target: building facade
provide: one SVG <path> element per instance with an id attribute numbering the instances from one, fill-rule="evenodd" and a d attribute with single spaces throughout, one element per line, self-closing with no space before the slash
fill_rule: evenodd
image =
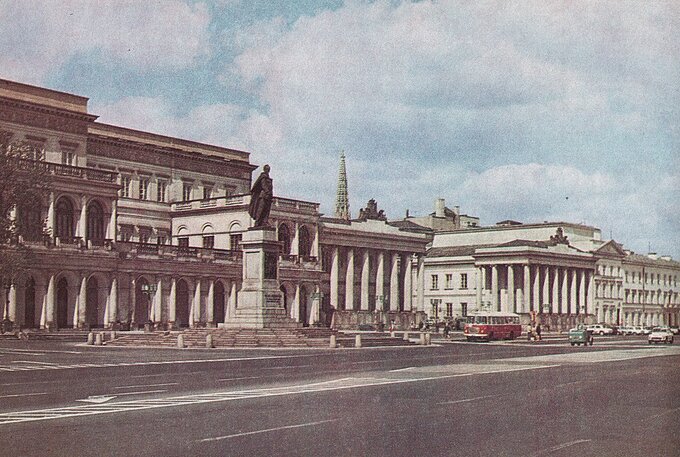
<path id="1" fill-rule="evenodd" d="M 237 307 L 242 278 L 241 235 L 253 225 L 247 211 L 252 172 L 256 169 L 246 152 L 100 123 L 89 111 L 84 97 L 0 79 L 0 129 L 17 141 L 29 143 L 40 151 L 51 176 L 50 192 L 44 202 L 36 202 L 30 213 L 15 210 L 14 217 L 46 225 L 48 236 L 25 237 L 19 241 L 33 250 L 35 265 L 10 285 L 1 298 L 5 318 L 24 328 L 80 328 L 99 327 L 138 328 L 145 325 L 158 328 L 214 326 L 226 321 Z M 409 314 L 416 305 L 403 298 L 413 296 L 409 281 L 402 279 L 410 259 L 424 255 L 429 236 L 390 226 L 383 220 L 337 222 L 320 216 L 318 203 L 274 197 L 270 218 L 282 248 L 277 267 L 285 304 L 290 316 L 303 325 L 331 325 L 335 308 L 342 309 L 347 325 L 363 321 L 350 315 L 375 309 L 375 298 L 389 296 L 398 313 Z M 353 276 L 346 273 L 347 258 L 353 258 Z M 338 280 L 340 267 L 345 268 L 342 280 Z"/>

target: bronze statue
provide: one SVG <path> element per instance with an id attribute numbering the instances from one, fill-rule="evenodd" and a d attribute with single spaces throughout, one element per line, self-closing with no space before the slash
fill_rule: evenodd
<path id="1" fill-rule="evenodd" d="M 250 190 L 251 198 L 248 212 L 255 222 L 254 227 L 259 227 L 268 226 L 268 219 L 273 198 L 273 185 L 272 180 L 269 176 L 270 166 L 265 164 L 262 172 Z"/>

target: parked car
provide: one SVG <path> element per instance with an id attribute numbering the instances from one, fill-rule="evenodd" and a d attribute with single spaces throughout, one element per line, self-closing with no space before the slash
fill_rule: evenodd
<path id="1" fill-rule="evenodd" d="M 638 333 L 637 334 L 643 335 L 647 335 L 652 332 L 651 331 L 642 326 L 636 326 L 634 327 Z"/>
<path id="2" fill-rule="evenodd" d="M 648 344 L 656 343 L 664 343 L 673 344 L 673 334 L 668 327 L 655 327 L 649 335 L 648 338 Z"/>
<path id="3" fill-rule="evenodd" d="M 619 333 L 623 335 L 642 335 L 642 329 L 638 327 L 630 326 L 624 326 L 619 328 Z"/>
<path id="4" fill-rule="evenodd" d="M 588 325 L 587 330 L 591 331 L 593 334 L 604 335 L 612 335 L 613 333 L 613 329 L 603 324 L 594 324 L 589 326 Z"/>
<path id="5" fill-rule="evenodd" d="M 677 326 L 671 326 L 670 329 L 673 334 L 676 335 L 680 334 L 680 328 Z"/>

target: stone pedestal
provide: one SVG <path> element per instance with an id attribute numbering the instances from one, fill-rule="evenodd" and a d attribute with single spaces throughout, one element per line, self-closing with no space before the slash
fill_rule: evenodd
<path id="1" fill-rule="evenodd" d="M 244 235 L 241 244 L 243 252 L 243 281 L 241 290 L 237 293 L 237 303 L 233 315 L 224 323 L 219 323 L 220 328 L 294 328 L 302 326 L 289 317 L 284 306 L 284 301 L 277 275 L 277 263 L 281 244 L 277 241 L 275 229 L 270 227 L 258 227 L 249 229 Z"/>

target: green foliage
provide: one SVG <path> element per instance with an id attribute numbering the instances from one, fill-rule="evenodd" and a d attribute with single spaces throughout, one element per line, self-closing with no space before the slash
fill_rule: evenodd
<path id="1" fill-rule="evenodd" d="M 31 260 L 31 250 L 19 243 L 19 236 L 29 236 L 34 239 L 44 233 L 44 223 L 39 215 L 49 188 L 50 173 L 40 151 L 26 143 L 10 141 L 12 136 L 9 132 L 0 131 L 0 279 L 3 285 L 11 284 L 21 272 L 27 268 Z M 33 214 L 33 219 L 23 216 Z"/>

